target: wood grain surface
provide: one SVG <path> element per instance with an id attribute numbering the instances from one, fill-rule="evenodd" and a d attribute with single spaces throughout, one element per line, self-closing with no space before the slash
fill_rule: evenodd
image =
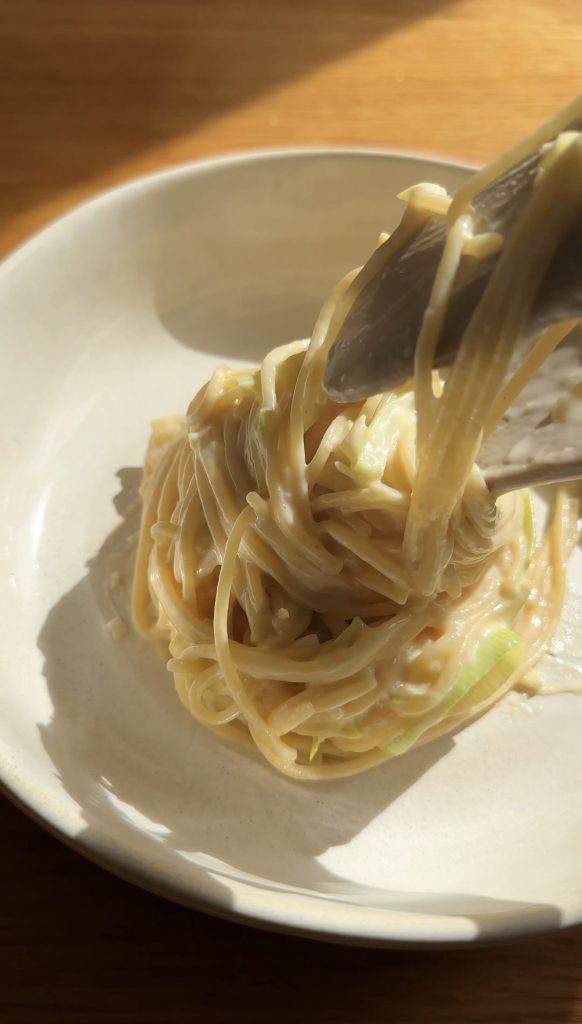
<path id="1" fill-rule="evenodd" d="M 207 154 L 245 148 L 307 143 L 349 143 L 430 152 L 475 162 L 486 160 L 569 100 L 582 86 L 582 0 L 255 0 L 0 0 L 0 251 L 6 252 L 70 205 L 128 177 Z M 5 801 L 0 801 L 2 840 L 0 894 L 0 1021 L 27 1024 L 38 1022 L 226 1022 L 384 1022 L 582 1024 L 582 930 L 495 948 L 449 952 L 391 952 L 335 947 L 255 931 L 207 918 L 139 891 L 87 863 L 40 830 Z"/>

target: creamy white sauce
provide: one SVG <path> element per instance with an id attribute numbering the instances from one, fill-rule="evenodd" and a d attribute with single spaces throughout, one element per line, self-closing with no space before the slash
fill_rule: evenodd
<path id="1" fill-rule="evenodd" d="M 552 408 L 550 415 L 552 420 L 570 423 L 578 425 L 582 425 L 582 383 L 578 383 L 569 391 L 565 394 L 560 395 Z"/>
<path id="2" fill-rule="evenodd" d="M 510 477 L 522 469 L 552 466 L 568 462 L 582 462 L 582 436 L 580 430 L 582 423 L 582 331 L 576 328 L 548 358 L 509 409 L 479 454 L 478 463 L 485 473 L 502 479 L 504 475 Z"/>

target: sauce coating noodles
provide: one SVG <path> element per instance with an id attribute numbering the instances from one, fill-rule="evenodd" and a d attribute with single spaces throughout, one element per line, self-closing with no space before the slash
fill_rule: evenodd
<path id="1" fill-rule="evenodd" d="M 578 505 L 568 488 L 558 490 L 545 536 L 535 542 L 530 497 L 524 490 L 493 499 L 475 463 L 480 445 L 529 376 L 524 370 L 508 381 L 510 363 L 535 291 L 567 224 L 582 207 L 582 147 L 579 136 L 555 141 L 555 158 L 545 160 L 529 202 L 502 247 L 492 278 L 463 336 L 458 357 L 444 381 L 432 371 L 433 357 L 461 255 L 490 252 L 490 239 L 481 236 L 471 208 L 472 195 L 500 172 L 500 160 L 481 172 L 454 199 L 438 205 L 447 224 L 447 239 L 417 347 L 414 385 L 343 406 L 326 397 L 322 384 L 326 357 L 352 300 L 356 271 L 346 277 L 324 305 L 310 342 L 295 342 L 272 351 L 257 371 L 218 369 L 190 405 L 186 416 L 154 422 L 142 483 L 143 515 L 134 581 L 133 618 L 141 633 L 167 650 L 178 693 L 195 718 L 218 733 L 252 745 L 279 771 L 301 780 L 340 777 L 359 772 L 450 729 L 479 713 L 525 676 L 546 647 L 560 615 L 566 562 L 577 536 Z M 559 134 L 569 110 L 511 152 L 511 164 Z M 536 368 L 535 352 L 549 352 L 572 325 L 546 331 L 533 346 L 531 372 Z M 406 193 L 409 203 L 435 214 L 434 189 L 420 185 Z"/>

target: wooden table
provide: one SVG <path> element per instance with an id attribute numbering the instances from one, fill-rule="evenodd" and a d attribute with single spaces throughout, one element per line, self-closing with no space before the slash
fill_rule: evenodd
<path id="1" fill-rule="evenodd" d="M 477 162 L 487 159 L 570 99 L 582 86 L 582 5 L 576 0 L 213 0 L 0 0 L 0 249 L 5 252 L 59 212 L 96 191 L 134 175 L 210 153 L 244 148 L 302 143 L 350 143 L 414 149 Z M 505 947 L 444 953 L 351 950 L 266 934 L 206 918 L 136 890 L 83 861 L 1 801 L 2 879 L 0 886 L 0 1019 L 7 1022 L 168 1022 L 259 1022 L 307 1020 L 329 1022 L 479 1022 L 582 1023 L 582 930 Z"/>

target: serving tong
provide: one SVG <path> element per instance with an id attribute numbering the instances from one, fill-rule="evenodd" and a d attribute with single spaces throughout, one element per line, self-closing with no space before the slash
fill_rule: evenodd
<path id="1" fill-rule="evenodd" d="M 393 234 L 379 246 L 353 283 L 353 299 L 329 354 L 324 375 L 324 387 L 330 398 L 343 402 L 358 400 L 398 387 L 413 376 L 416 346 L 447 236 L 446 218 L 439 213 L 413 219 L 409 211 Z M 582 477 L 582 329 L 575 328 L 546 360 L 496 426 L 479 453 L 478 461 L 491 491 L 497 493 L 532 484 L 562 481 Z M 582 182 L 580 211 L 560 239 L 531 304 L 511 370 L 517 367 L 540 334 L 555 324 L 575 322 L 582 317 Z M 545 149 L 537 145 L 533 152 L 503 171 L 471 199 L 472 212 L 483 235 L 508 237 L 529 202 Z M 483 257 L 462 255 L 435 351 L 434 369 L 445 369 L 453 363 L 466 327 L 485 292 L 500 254 L 494 249 Z M 563 132 L 579 134 L 567 141 L 582 148 L 582 97 L 568 108 L 580 114 L 564 125 L 545 146 Z"/>

